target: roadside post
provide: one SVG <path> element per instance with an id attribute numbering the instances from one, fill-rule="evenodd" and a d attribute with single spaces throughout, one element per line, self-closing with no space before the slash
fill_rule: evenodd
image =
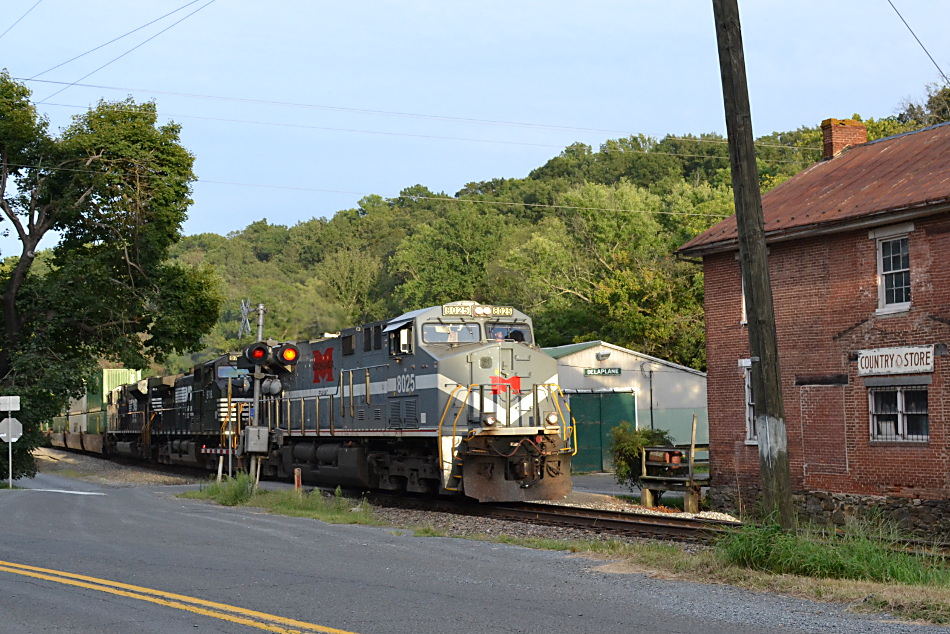
<path id="1" fill-rule="evenodd" d="M 8 414 L 0 423 L 0 438 L 8 444 L 8 475 L 9 487 L 12 491 L 12 443 L 16 442 L 22 435 L 22 425 L 17 419 L 10 416 L 11 412 L 20 410 L 20 396 L 0 396 L 0 411 L 4 411 Z"/>

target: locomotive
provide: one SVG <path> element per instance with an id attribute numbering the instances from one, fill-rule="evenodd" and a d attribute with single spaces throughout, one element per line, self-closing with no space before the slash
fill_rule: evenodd
<path id="1" fill-rule="evenodd" d="M 575 426 L 557 379 L 557 362 L 535 345 L 531 318 L 512 307 L 460 301 L 409 312 L 393 319 L 356 326 L 314 341 L 288 342 L 262 341 L 194 367 L 190 374 L 147 378 L 113 388 L 105 395 L 106 426 L 77 430 L 76 417 L 89 414 L 75 411 L 54 421 L 50 436 L 53 444 L 161 463 L 221 468 L 224 459 L 272 478 L 289 478 L 298 468 L 304 481 L 321 486 L 337 485 L 402 492 L 466 496 L 483 502 L 556 500 L 571 492 L 570 465 L 576 450 Z"/>

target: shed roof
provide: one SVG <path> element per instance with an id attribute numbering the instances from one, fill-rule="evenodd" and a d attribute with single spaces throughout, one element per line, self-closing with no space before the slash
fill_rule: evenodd
<path id="1" fill-rule="evenodd" d="M 554 347 L 546 348 L 543 349 L 547 354 L 556 359 L 584 350 L 601 345 L 602 341 L 592 341 L 588 342 L 585 342 Z"/>
<path id="2" fill-rule="evenodd" d="M 542 348 L 545 353 L 554 358 L 559 360 L 563 357 L 595 347 L 601 347 L 627 354 L 647 361 L 690 373 L 705 377 L 706 373 L 698 370 L 626 348 L 600 340 L 565 345 L 561 346 Z"/>
<path id="3" fill-rule="evenodd" d="M 950 122 L 939 125 L 854 146 L 834 157 L 815 164 L 763 195 L 762 200 L 766 241 L 773 242 L 848 229 L 891 223 L 950 210 Z M 737 249 L 738 239 L 736 219 L 734 214 L 681 246 L 678 251 L 685 255 L 700 255 Z"/>

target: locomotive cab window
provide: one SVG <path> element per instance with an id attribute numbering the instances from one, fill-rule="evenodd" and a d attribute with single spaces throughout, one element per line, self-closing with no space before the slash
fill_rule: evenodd
<path id="1" fill-rule="evenodd" d="M 238 368 L 228 365 L 223 365 L 217 367 L 217 378 L 222 379 L 235 378 L 247 375 L 250 371 L 245 368 Z"/>
<path id="2" fill-rule="evenodd" d="M 425 343 L 471 343 L 480 341 L 480 329 L 478 323 L 454 323 L 450 324 L 438 323 L 427 323 L 422 325 L 422 338 Z"/>
<path id="3" fill-rule="evenodd" d="M 486 333 L 489 340 L 501 341 L 506 340 L 527 343 L 532 343 L 531 333 L 528 326 L 519 324 L 495 323 L 490 323 L 486 325 Z"/>
<path id="4" fill-rule="evenodd" d="M 410 323 L 402 327 L 389 332 L 389 344 L 390 356 L 400 356 L 413 354 L 413 331 L 412 324 Z"/>

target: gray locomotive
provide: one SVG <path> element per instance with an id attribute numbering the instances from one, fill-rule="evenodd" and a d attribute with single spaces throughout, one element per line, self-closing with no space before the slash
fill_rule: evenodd
<path id="1" fill-rule="evenodd" d="M 308 342 L 258 342 L 239 354 L 227 355 L 196 367 L 194 373 L 175 377 L 155 377 L 111 390 L 106 404 L 108 424 L 102 438 L 89 442 L 104 452 L 174 464 L 191 464 L 211 468 L 225 459 L 277 478 L 289 477 L 299 468 L 304 481 L 319 485 L 336 485 L 406 492 L 463 495 L 482 501 L 560 500 L 571 490 L 570 465 L 576 442 L 572 419 L 557 381 L 557 363 L 534 344 L 531 318 L 513 308 L 462 301 L 410 312 L 393 319 L 345 329 L 339 335 Z M 260 394 L 255 409 L 254 389 Z"/>

